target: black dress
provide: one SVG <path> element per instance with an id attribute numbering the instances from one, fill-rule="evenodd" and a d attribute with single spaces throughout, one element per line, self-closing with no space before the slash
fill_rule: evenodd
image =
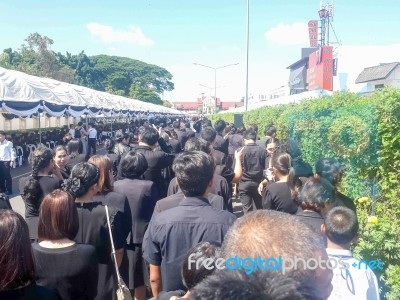
<path id="1" fill-rule="evenodd" d="M 97 283 L 98 265 L 95 248 L 91 245 L 80 244 L 76 244 L 63 248 L 51 249 L 42 247 L 38 243 L 34 243 L 32 246 L 34 256 L 36 283 L 42 286 L 57 289 L 63 300 L 69 299 L 74 300 L 94 299 L 97 292 Z"/>
<path id="2" fill-rule="evenodd" d="M 74 240 L 78 243 L 93 245 L 96 249 L 98 261 L 98 270 L 97 295 L 95 299 L 100 299 L 109 300 L 115 298 L 115 289 L 116 285 L 115 270 L 114 264 L 111 258 L 111 246 L 107 222 L 105 207 L 99 202 L 89 202 L 87 203 L 77 203 L 77 207 L 79 220 L 79 230 Z M 109 207 L 110 220 L 112 229 L 114 245 L 116 250 L 123 249 L 125 242 L 125 238 L 123 230 L 122 217 L 121 213 L 116 209 L 112 207 Z"/>
<path id="3" fill-rule="evenodd" d="M 25 206 L 25 219 L 28 225 L 30 237 L 30 239 L 35 240 L 38 238 L 38 223 L 39 209 L 44 197 L 48 194 L 57 189 L 61 187 L 61 181 L 57 178 L 50 176 L 38 176 L 39 184 L 42 191 L 42 197 L 38 199 L 34 199 L 34 201 L 28 201 L 28 202 L 24 200 Z M 20 179 L 19 183 L 19 187 L 20 193 L 22 196 L 24 188 L 31 176 L 27 176 Z"/>
<path id="4" fill-rule="evenodd" d="M 268 209 L 285 212 L 292 214 L 296 213 L 298 209 L 298 206 L 292 198 L 290 189 L 287 182 L 274 182 L 267 186 L 267 188 L 263 190 L 262 203 L 263 209 Z"/>

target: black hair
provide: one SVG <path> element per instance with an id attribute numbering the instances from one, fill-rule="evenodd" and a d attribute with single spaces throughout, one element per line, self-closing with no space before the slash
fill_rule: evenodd
<path id="1" fill-rule="evenodd" d="M 2 130 L 0 130 L 0 134 L 2 135 L 6 135 L 6 132 Z"/>
<path id="2" fill-rule="evenodd" d="M 185 144 L 184 150 L 187 151 L 202 151 L 208 154 L 212 153 L 211 152 L 211 149 L 209 143 L 202 139 L 196 138 L 195 137 L 187 140 L 187 141 Z"/>
<path id="3" fill-rule="evenodd" d="M 256 270 L 249 274 L 246 274 L 245 270 L 230 270 L 226 268 L 214 273 L 206 278 L 195 287 L 192 291 L 191 299 L 196 300 L 245 300 L 249 299 L 256 300 L 266 300 L 270 299 L 279 300 L 321 300 L 324 299 L 320 296 L 312 282 L 304 282 L 278 272 L 267 272 L 260 270 Z"/>
<path id="4" fill-rule="evenodd" d="M 258 130 L 258 125 L 256 124 L 250 124 L 247 129 L 249 130 L 253 130 L 256 134 L 257 136 Z"/>
<path id="5" fill-rule="evenodd" d="M 40 205 L 40 200 L 43 196 L 43 191 L 39 183 L 38 173 L 48 167 L 53 159 L 53 153 L 51 149 L 44 147 L 40 147 L 33 153 L 31 161 L 32 171 L 31 176 L 26 183 L 23 190 L 22 196 L 23 200 L 27 203 L 31 203 L 35 205 Z"/>
<path id="6" fill-rule="evenodd" d="M 206 118 L 203 122 L 203 127 L 212 127 L 212 124 L 211 120 L 207 119 Z"/>
<path id="7" fill-rule="evenodd" d="M 279 142 L 280 141 L 276 138 L 270 137 L 272 138 L 267 138 L 265 142 L 265 146 L 267 146 L 269 144 L 273 143 L 278 144 Z"/>
<path id="8" fill-rule="evenodd" d="M 116 141 L 119 143 L 123 142 L 121 141 L 125 139 L 130 139 L 130 135 L 127 133 L 118 132 L 116 135 Z"/>
<path id="9" fill-rule="evenodd" d="M 60 145 L 56 146 L 53 150 L 53 157 L 55 157 L 57 152 L 63 150 L 67 153 L 67 151 L 66 147 L 62 145 Z"/>
<path id="10" fill-rule="evenodd" d="M 214 162 L 212 156 L 200 151 L 189 151 L 179 154 L 175 159 L 173 165 L 173 170 L 176 176 L 178 184 L 185 196 L 190 197 L 194 197 L 203 196 L 206 191 L 209 184 L 213 177 L 214 169 Z"/>
<path id="11" fill-rule="evenodd" d="M 159 133 L 153 128 L 147 128 L 141 133 L 140 138 L 140 140 L 144 143 L 150 146 L 151 146 L 155 145 L 158 141 L 159 137 Z"/>
<path id="12" fill-rule="evenodd" d="M 66 147 L 67 149 L 67 153 L 72 157 L 74 157 L 82 153 L 83 149 L 83 145 L 81 140 L 80 139 L 74 138 L 69 141 Z"/>
<path id="13" fill-rule="evenodd" d="M 214 125 L 214 127 L 217 132 L 221 132 L 225 129 L 226 125 L 226 122 L 225 121 L 220 119 L 221 120 L 217 120 Z"/>
<path id="14" fill-rule="evenodd" d="M 115 145 L 115 142 L 111 139 L 106 139 L 104 143 L 104 146 L 106 150 L 108 150 L 109 153 L 113 153 Z"/>
<path id="15" fill-rule="evenodd" d="M 221 257 L 221 253 L 219 248 L 209 242 L 201 242 L 189 250 L 183 262 L 181 271 L 182 279 L 184 285 L 189 291 L 208 276 L 214 272 L 216 268 L 215 264 L 217 259 Z M 203 263 L 205 259 L 212 260 L 212 264 L 206 269 Z M 212 266 L 214 268 L 209 268 Z"/>
<path id="16" fill-rule="evenodd" d="M 215 140 L 217 133 L 215 129 L 209 126 L 203 128 L 200 134 L 201 138 L 209 143 L 211 143 Z"/>
<path id="17" fill-rule="evenodd" d="M 144 155 L 133 150 L 132 150 L 128 152 L 122 157 L 120 164 L 120 169 L 122 177 L 131 179 L 138 178 L 148 169 L 148 164 L 146 159 Z"/>
<path id="18" fill-rule="evenodd" d="M 69 193 L 75 198 L 85 195 L 94 184 L 98 183 L 100 176 L 100 172 L 98 167 L 93 164 L 84 162 L 83 163 L 79 163 L 73 167 L 70 177 L 64 181 L 63 186 L 62 184 L 64 190 Z"/>
<path id="19" fill-rule="evenodd" d="M 359 229 L 359 225 L 356 213 L 352 210 L 346 207 L 341 206 L 337 206 L 329 211 L 325 217 L 325 232 L 328 239 L 334 243 L 340 245 L 345 245 L 351 242 L 356 235 Z"/>
<path id="20" fill-rule="evenodd" d="M 254 140 L 255 142 L 257 134 L 256 133 L 254 130 L 249 129 L 243 132 L 243 138 L 247 140 Z"/>
<path id="21" fill-rule="evenodd" d="M 279 171 L 282 175 L 288 175 L 287 182 L 288 185 L 291 191 L 291 195 L 292 199 L 296 199 L 301 186 L 301 182 L 297 176 L 296 177 L 294 169 L 291 165 L 291 156 L 287 153 L 282 152 L 284 153 L 278 153 L 273 155 L 271 162 L 273 167 Z"/>
<path id="22" fill-rule="evenodd" d="M 334 190 L 332 185 L 325 179 L 309 178 L 302 187 L 302 189 L 297 200 L 302 209 L 306 209 L 314 211 L 320 213 L 322 209 L 324 209 L 327 203 L 332 203 L 335 201 L 334 196 Z"/>
<path id="23" fill-rule="evenodd" d="M 23 287 L 34 280 L 35 276 L 34 271 L 34 263 L 32 253 L 31 243 L 29 237 L 29 231 L 27 223 L 22 216 L 12 210 L 4 209 L 0 209 L 0 268 L 1 272 L 0 281 L 0 292 L 4 291 L 13 290 Z"/>
<path id="24" fill-rule="evenodd" d="M 344 174 L 344 169 L 342 166 L 336 159 L 332 158 L 324 158 L 317 161 L 315 167 L 315 172 L 323 178 L 326 179 L 332 183 L 332 185 L 337 186 L 341 179 Z"/>
<path id="25" fill-rule="evenodd" d="M 178 121 L 174 121 L 172 124 L 173 128 L 175 129 L 179 129 L 180 127 L 180 123 Z"/>
<path id="26" fill-rule="evenodd" d="M 266 126 L 264 132 L 265 136 L 274 136 L 272 135 L 276 134 L 276 128 L 271 124 L 270 124 Z"/>

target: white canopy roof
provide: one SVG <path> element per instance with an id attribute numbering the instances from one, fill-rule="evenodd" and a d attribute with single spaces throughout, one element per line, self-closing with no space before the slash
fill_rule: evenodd
<path id="1" fill-rule="evenodd" d="M 98 91 L 84 87 L 47 78 L 43 78 L 12 70 L 5 69 L 0 67 L 0 99 L 3 108 L 19 116 L 24 116 L 34 113 L 43 106 L 50 115 L 61 116 L 66 110 L 72 115 L 81 115 L 85 113 L 96 114 L 112 110 L 114 114 L 131 112 L 129 113 L 149 114 L 147 113 L 157 114 L 182 115 L 183 113 L 177 110 L 145 102 Z"/>

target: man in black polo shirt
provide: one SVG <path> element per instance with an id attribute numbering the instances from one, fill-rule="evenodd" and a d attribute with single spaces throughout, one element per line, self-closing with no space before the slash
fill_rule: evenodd
<path id="1" fill-rule="evenodd" d="M 256 144 L 256 133 L 252 130 L 246 130 L 243 134 L 244 143 L 245 145 L 243 151 L 243 161 L 242 165 L 243 169 L 243 174 L 238 188 L 243 208 L 243 213 L 245 214 L 253 210 L 253 200 L 257 210 L 262 208 L 262 200 L 261 196 L 258 192 L 258 185 L 263 179 L 263 171 L 265 168 L 266 155 L 265 150 L 260 147 Z"/>
<path id="2" fill-rule="evenodd" d="M 226 211 L 213 208 L 206 198 L 211 188 L 213 180 L 214 163 L 212 157 L 202 151 L 189 151 L 176 156 L 173 167 L 179 186 L 183 192 L 184 198 L 178 206 L 162 212 L 153 218 L 146 234 L 148 239 L 143 243 L 144 258 L 150 265 L 150 279 L 153 296 L 157 298 L 160 291 L 171 291 L 181 289 L 185 289 L 181 277 L 181 266 L 187 251 L 197 244 L 204 241 L 212 241 L 222 243 L 226 232 L 237 218 L 231 213 Z"/>

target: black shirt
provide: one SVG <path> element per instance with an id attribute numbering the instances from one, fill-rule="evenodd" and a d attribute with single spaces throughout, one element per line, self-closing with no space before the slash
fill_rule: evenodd
<path id="1" fill-rule="evenodd" d="M 78 216 L 79 220 L 79 231 L 74 239 L 77 243 L 93 245 L 95 247 L 98 260 L 98 272 L 97 295 L 95 299 L 111 299 L 114 293 L 115 283 L 113 278 L 115 271 L 113 262 L 111 258 L 111 246 L 107 222 L 105 207 L 99 202 L 91 202 L 87 203 L 77 203 Z M 110 221 L 112 229 L 114 245 L 116 250 L 123 248 L 125 244 L 125 237 L 123 229 L 122 216 L 118 210 L 109 206 Z"/>
<path id="2" fill-rule="evenodd" d="M 224 204 L 224 209 L 233 212 L 233 209 L 230 195 L 230 191 L 229 186 L 227 180 L 223 177 L 214 173 L 213 179 L 213 183 L 211 188 L 210 193 L 221 196 L 223 198 Z M 177 180 L 175 176 L 170 182 L 168 189 L 168 196 L 175 194 L 181 191 L 177 183 Z"/>
<path id="3" fill-rule="evenodd" d="M 285 212 L 292 214 L 296 213 L 298 209 L 298 205 L 295 202 L 291 197 L 291 192 L 287 182 L 277 182 L 269 184 L 263 192 L 262 203 L 264 209 L 268 209 Z"/>
<path id="4" fill-rule="evenodd" d="M 131 220 L 131 227 L 129 231 L 130 233 L 128 244 L 141 244 L 143 241 L 143 237 L 154 210 L 156 203 L 159 198 L 159 193 L 157 188 L 153 182 L 148 180 L 128 179 L 127 178 L 114 182 L 114 190 L 128 198 L 129 213 Z"/>
<path id="5" fill-rule="evenodd" d="M 24 200 L 25 208 L 25 218 L 28 225 L 29 229 L 30 238 L 34 240 L 38 238 L 38 234 L 37 230 L 38 224 L 39 209 L 44 197 L 48 194 L 57 189 L 61 187 L 61 181 L 55 177 L 49 176 L 38 176 L 39 184 L 42 191 L 42 196 L 38 199 L 31 200 L 27 201 Z M 28 180 L 33 177 L 28 176 L 20 179 L 19 184 L 19 189 L 22 196 L 25 186 L 28 184 Z"/>
<path id="6" fill-rule="evenodd" d="M 241 179 L 242 182 L 248 181 L 259 182 L 263 181 L 263 171 L 265 168 L 266 159 L 266 155 L 265 150 L 261 149 L 256 143 L 251 143 L 244 146 L 243 153 L 243 161 L 242 165 L 243 169 L 243 175 Z"/>
<path id="7" fill-rule="evenodd" d="M 226 233 L 236 219 L 232 213 L 225 211 L 213 208 L 205 198 L 188 197 L 181 201 L 178 206 L 162 212 L 153 218 L 149 226 L 147 234 L 148 238 L 143 245 L 144 252 L 143 256 L 150 264 L 161 266 L 162 283 L 164 291 L 171 291 L 185 288 L 182 283 L 181 272 L 181 268 L 183 260 L 189 250 L 194 246 L 203 241 L 213 241 L 222 243 Z"/>
<path id="8" fill-rule="evenodd" d="M 68 156 L 68 160 L 66 164 L 66 167 L 70 169 L 70 170 L 74 169 L 72 168 L 79 163 L 85 162 L 86 160 L 86 154 L 79 154 L 75 155 L 70 155 Z"/>
<path id="9" fill-rule="evenodd" d="M 224 139 L 221 135 L 217 133 L 215 140 L 214 149 L 216 149 L 222 152 L 226 155 L 228 155 L 229 141 L 228 139 Z"/>
<path id="10" fill-rule="evenodd" d="M 179 191 L 179 192 L 157 201 L 157 202 L 154 209 L 153 215 L 152 217 L 168 209 L 178 206 L 179 204 L 185 197 L 182 192 L 183 191 Z M 207 197 L 208 200 L 212 207 L 222 210 L 229 210 L 225 207 L 223 198 L 220 196 L 215 194 L 209 193 Z"/>
<path id="11" fill-rule="evenodd" d="M 73 300 L 78 299 L 94 299 L 97 292 L 97 283 L 98 265 L 95 248 L 91 245 L 77 244 L 64 248 L 50 249 L 42 247 L 37 242 L 32 245 L 34 257 L 35 269 L 35 279 L 37 284 L 47 287 L 57 289 L 63 300 L 69 299 Z"/>
<path id="12" fill-rule="evenodd" d="M 0 299 L 3 300 L 57 300 L 61 300 L 61 298 L 56 290 L 43 287 L 32 283 L 24 287 L 18 289 L 6 291 L 0 291 Z"/>
<path id="13" fill-rule="evenodd" d="M 143 154 L 146 159 L 148 164 L 148 168 L 144 174 L 144 179 L 152 181 L 156 184 L 160 191 L 160 197 L 164 197 L 167 193 L 167 184 L 163 176 L 162 170 L 172 165 L 173 161 L 175 157 L 173 154 L 169 154 L 162 151 L 153 151 L 151 147 L 142 145 L 137 147 L 136 151 Z"/>
<path id="14" fill-rule="evenodd" d="M 324 224 L 324 219 L 318 212 L 306 210 L 306 211 L 300 209 L 296 212 L 296 216 L 297 216 L 302 219 L 302 221 L 312 226 L 317 232 L 321 233 L 321 225 Z"/>

